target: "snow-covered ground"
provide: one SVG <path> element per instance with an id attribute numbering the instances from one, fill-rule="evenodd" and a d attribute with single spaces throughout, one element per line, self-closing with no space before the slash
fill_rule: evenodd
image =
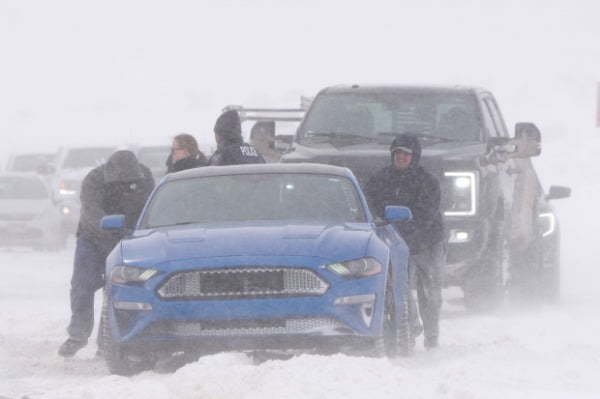
<path id="1" fill-rule="evenodd" d="M 459 293 L 453 289 L 445 290 L 441 327 L 441 348 L 427 353 L 419 343 L 413 358 L 394 360 L 339 356 L 304 355 L 288 360 L 270 360 L 256 366 L 242 353 L 227 353 L 204 357 L 173 372 L 149 371 L 129 378 L 110 375 L 102 360 L 95 358 L 96 345 L 92 342 L 69 361 L 58 357 L 57 350 L 64 337 L 69 315 L 68 291 L 74 245 L 59 253 L 38 253 L 25 250 L 0 250 L 0 397 L 17 398 L 228 398 L 441 398 L 464 399 L 487 398 L 600 398 L 600 313 L 597 306 L 600 301 L 600 269 L 594 252 L 598 219 L 595 206 L 600 196 L 600 183 L 597 177 L 597 156 L 600 152 L 600 132 L 591 128 L 577 134 L 586 145 L 563 147 L 564 139 L 555 135 L 546 140 L 544 154 L 535 161 L 546 189 L 550 184 L 570 185 L 573 190 L 572 198 L 556 202 L 563 229 L 563 297 L 559 304 L 545 306 L 536 310 L 505 308 L 493 314 L 473 315 L 465 312 Z"/>

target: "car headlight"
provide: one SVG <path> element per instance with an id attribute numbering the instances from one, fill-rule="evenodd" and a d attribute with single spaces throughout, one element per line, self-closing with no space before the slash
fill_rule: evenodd
<path id="1" fill-rule="evenodd" d="M 447 186 L 445 192 L 447 196 L 447 205 L 444 214 L 448 216 L 471 216 L 476 214 L 477 194 L 477 176 L 475 172 L 445 172 L 444 175 Z"/>
<path id="2" fill-rule="evenodd" d="M 378 273 L 382 270 L 382 266 L 376 259 L 370 258 L 363 258 L 344 262 L 328 264 L 326 268 L 341 276 L 358 277 L 370 276 Z"/>
<path id="3" fill-rule="evenodd" d="M 110 280 L 115 283 L 121 284 L 134 283 L 139 283 L 144 282 L 148 280 L 152 277 L 157 274 L 157 270 L 145 268 L 136 267 L 120 265 L 113 268 L 110 274 Z"/>

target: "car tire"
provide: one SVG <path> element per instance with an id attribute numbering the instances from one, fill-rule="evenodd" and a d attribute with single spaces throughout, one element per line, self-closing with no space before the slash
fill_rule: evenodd
<path id="1" fill-rule="evenodd" d="M 101 331 L 101 337 L 100 342 L 102 355 L 106 362 L 108 368 L 111 373 L 122 376 L 130 376 L 152 368 L 154 364 L 144 359 L 131 359 L 128 352 L 114 341 L 111 333 L 108 315 L 108 302 L 105 294 L 103 302 L 100 325 Z"/>
<path id="2" fill-rule="evenodd" d="M 401 310 L 396 308 L 394 298 L 394 290 L 391 273 L 387 279 L 384 300 L 384 312 L 383 314 L 382 337 L 375 342 L 375 351 L 381 356 L 386 356 L 390 358 L 401 357 L 405 357 L 411 355 L 413 351 L 413 343 L 410 335 L 409 320 L 409 308 L 407 294 L 407 289 L 404 290 L 404 298 Z M 400 321 L 397 321 L 398 312 L 401 313 Z"/>
<path id="3" fill-rule="evenodd" d="M 503 232 L 503 223 L 497 221 L 492 223 L 493 228 L 491 230 L 487 246 L 477 268 L 467 278 L 463 286 L 465 306 L 468 311 L 475 312 L 484 312 L 489 311 L 499 306 L 504 301 L 504 266 L 507 257 L 506 242 Z"/>

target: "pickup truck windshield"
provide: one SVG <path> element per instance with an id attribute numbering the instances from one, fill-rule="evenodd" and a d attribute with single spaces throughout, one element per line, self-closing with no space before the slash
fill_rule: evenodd
<path id="1" fill-rule="evenodd" d="M 355 139 L 359 136 L 379 142 L 391 142 L 397 133 L 411 133 L 431 139 L 439 139 L 443 141 L 460 141 L 479 140 L 481 136 L 481 125 L 475 96 L 465 93 L 450 93 L 431 91 L 401 91 L 403 92 L 370 93 L 366 92 L 348 93 L 325 93 L 316 97 L 299 131 L 299 139 L 303 142 L 323 142 L 325 138 L 347 135 Z"/>

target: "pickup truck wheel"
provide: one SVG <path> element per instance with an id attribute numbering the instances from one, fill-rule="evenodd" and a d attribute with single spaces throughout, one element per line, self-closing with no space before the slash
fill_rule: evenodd
<path id="1" fill-rule="evenodd" d="M 502 231 L 501 223 L 496 223 L 495 227 L 490 234 L 488 246 L 482 258 L 479 266 L 466 280 L 463 286 L 465 305 L 467 310 L 477 312 L 490 310 L 501 304 L 504 298 L 504 266 L 506 254 L 507 254 L 505 240 Z"/>
<path id="2" fill-rule="evenodd" d="M 541 256 L 543 257 L 542 263 L 542 267 L 540 271 L 540 295 L 542 300 L 550 302 L 557 302 L 560 297 L 560 274 L 561 270 L 560 253 L 560 244 L 558 238 L 554 241 L 549 243 L 544 242 L 543 252 Z"/>

